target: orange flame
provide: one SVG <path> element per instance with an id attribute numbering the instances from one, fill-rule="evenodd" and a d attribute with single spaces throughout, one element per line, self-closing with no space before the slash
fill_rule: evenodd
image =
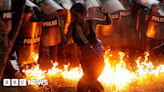
<path id="1" fill-rule="evenodd" d="M 144 53 L 145 57 L 144 62 L 140 62 L 141 58 L 140 56 L 136 61 L 137 65 L 137 70 L 133 72 L 127 69 L 126 70 L 126 65 L 123 59 L 125 57 L 125 53 L 121 52 L 118 53 L 119 57 L 119 63 L 115 66 L 117 67 L 112 67 L 112 62 L 117 62 L 115 61 L 111 61 L 110 58 L 111 57 L 114 55 L 110 54 L 110 50 L 107 50 L 104 55 L 105 60 L 105 67 L 103 72 L 99 78 L 98 79 L 102 84 L 107 85 L 117 85 L 117 88 L 123 88 L 130 83 L 134 81 L 139 79 L 143 79 L 145 77 L 149 74 L 152 74 L 157 75 L 160 73 L 164 72 L 164 65 L 160 65 L 156 67 L 154 66 L 152 62 L 148 61 L 149 52 L 146 52 Z M 69 71 L 68 72 L 68 68 L 70 64 L 64 65 L 64 70 L 58 68 L 58 65 L 57 60 L 53 65 L 52 69 L 50 69 L 46 72 L 47 71 L 42 71 L 39 69 L 39 65 L 32 69 L 24 70 L 23 71 L 26 75 L 27 77 L 25 78 L 30 79 L 43 79 L 55 77 L 62 77 L 71 81 L 76 81 L 80 79 L 82 77 L 83 73 L 80 64 L 78 67 L 74 68 L 73 68 Z"/>
<path id="2" fill-rule="evenodd" d="M 155 68 L 155 67 L 150 60 L 149 62 L 148 59 L 149 53 L 147 52 L 143 53 L 145 54 L 145 58 L 144 62 L 141 62 L 141 65 L 139 61 L 140 61 L 141 57 L 138 58 L 138 60 L 136 60 L 137 66 L 138 68 L 136 72 L 139 73 L 140 77 L 141 76 L 149 74 L 155 74 L 156 75 L 160 73 L 164 72 L 164 65 L 160 65 Z"/>
<path id="3" fill-rule="evenodd" d="M 103 72 L 99 78 L 99 80 L 107 85 L 112 84 L 116 84 L 118 86 L 122 86 L 120 85 L 125 84 L 131 82 L 132 79 L 135 78 L 136 78 L 136 74 L 133 73 L 126 69 L 126 65 L 124 61 L 123 60 L 124 55 L 125 57 L 125 53 L 121 52 L 119 52 L 119 57 L 120 55 L 119 60 L 120 58 L 120 63 L 116 65 L 116 68 L 112 67 L 114 68 L 111 67 L 111 62 L 114 62 L 109 60 L 111 59 L 107 58 L 105 60 L 105 68 Z M 104 57 L 108 57 L 106 56 L 108 52 L 106 50 Z M 121 75 L 121 79 L 120 77 Z"/>

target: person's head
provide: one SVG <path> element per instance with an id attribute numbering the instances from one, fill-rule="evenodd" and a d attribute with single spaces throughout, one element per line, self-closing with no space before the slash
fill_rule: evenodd
<path id="1" fill-rule="evenodd" d="M 158 9 L 161 7 L 157 4 L 155 3 L 151 5 L 151 8 L 154 13 L 158 13 Z"/>
<path id="2" fill-rule="evenodd" d="M 72 19 L 75 23 L 82 23 L 86 17 L 87 15 L 87 9 L 85 4 L 83 3 L 77 3 L 73 5 L 70 10 L 71 11 Z"/>

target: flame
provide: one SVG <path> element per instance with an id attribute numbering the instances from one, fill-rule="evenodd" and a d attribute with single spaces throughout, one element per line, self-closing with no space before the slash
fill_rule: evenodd
<path id="1" fill-rule="evenodd" d="M 124 61 L 123 60 L 124 55 L 125 57 L 125 53 L 121 52 L 118 53 L 120 57 L 119 56 L 120 61 L 119 64 L 116 65 L 116 67 L 110 67 L 112 66 L 111 63 L 112 62 L 114 61 L 110 61 L 110 58 L 106 58 L 108 54 L 111 58 L 112 57 L 111 53 L 110 55 L 108 51 L 106 51 L 104 57 L 105 59 L 106 57 L 105 62 L 105 68 L 103 72 L 99 78 L 98 79 L 98 80 L 107 85 L 112 84 L 114 84 L 118 86 L 119 87 L 120 87 L 124 84 L 130 83 L 132 79 L 136 78 L 136 74 L 131 72 L 127 69 L 126 70 L 126 65 Z M 115 60 L 114 62 L 116 62 Z M 121 75 L 121 79 L 120 77 Z"/>
<path id="2" fill-rule="evenodd" d="M 114 56 L 110 53 L 110 49 L 109 49 L 105 51 L 104 58 L 105 58 L 104 63 L 105 61 L 105 67 L 103 72 L 99 78 L 98 79 L 102 84 L 107 85 L 117 85 L 116 91 L 119 88 L 123 88 L 130 83 L 136 80 L 142 79 L 146 77 L 146 76 L 151 74 L 156 75 L 157 75 L 164 72 L 164 65 L 160 65 L 155 67 L 151 61 L 149 61 L 148 56 L 150 55 L 149 52 L 145 52 L 144 55 L 144 60 L 145 61 L 141 62 L 141 57 L 138 57 L 137 61 L 136 59 L 137 67 L 136 71 L 131 71 L 126 68 L 127 67 L 125 62 L 124 61 L 125 53 L 123 52 L 118 52 L 119 60 L 119 61 L 113 60 L 110 58 Z M 53 67 L 47 71 L 42 71 L 39 69 L 39 65 L 31 69 L 27 69 L 22 71 L 25 73 L 27 79 L 43 79 L 55 77 L 62 77 L 71 81 L 77 81 L 81 78 L 83 74 L 82 69 L 80 64 L 77 68 L 73 68 L 70 70 L 68 70 L 68 68 L 70 64 L 64 65 L 64 70 L 58 68 L 58 64 L 56 60 L 54 64 L 53 62 Z M 116 62 L 118 62 L 114 68 L 112 64 Z"/>
<path id="3" fill-rule="evenodd" d="M 82 71 L 81 66 L 80 66 L 70 70 L 69 72 L 68 69 L 68 68 L 70 64 L 66 65 L 64 65 L 64 72 L 61 68 L 60 70 L 57 66 L 58 66 L 58 64 L 56 60 L 54 64 L 53 62 L 53 67 L 47 71 L 45 70 L 46 71 L 42 71 L 39 67 L 39 66 L 38 64 L 35 68 L 29 69 L 24 69 L 23 71 L 26 75 L 28 80 L 29 79 L 42 79 L 46 78 L 46 76 L 50 77 L 54 76 L 58 77 L 63 76 L 64 78 L 71 79 L 77 79 L 77 80 L 83 75 Z"/>
<path id="4" fill-rule="evenodd" d="M 27 79 L 38 79 L 38 80 L 46 78 L 45 77 L 45 75 L 46 71 L 43 71 L 39 69 L 39 65 L 35 66 L 37 67 L 31 69 L 25 70 L 22 71 L 26 74 Z"/>
<path id="5" fill-rule="evenodd" d="M 39 57 L 39 54 L 38 53 L 34 55 L 34 60 L 36 63 Z"/>
<path id="6" fill-rule="evenodd" d="M 144 62 L 141 62 L 141 65 L 139 61 L 140 61 L 141 57 L 138 58 L 138 60 L 136 60 L 137 66 L 138 68 L 136 72 L 139 73 L 140 76 L 143 76 L 149 74 L 153 74 L 158 75 L 160 73 L 164 72 L 164 65 L 160 65 L 156 67 L 155 67 L 151 61 L 148 61 L 148 56 L 150 55 L 149 52 L 145 52 L 144 55 L 145 53 L 145 58 Z"/>

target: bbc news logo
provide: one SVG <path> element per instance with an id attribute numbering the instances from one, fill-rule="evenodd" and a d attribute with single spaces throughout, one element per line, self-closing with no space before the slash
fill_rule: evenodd
<path id="1" fill-rule="evenodd" d="M 3 79 L 3 86 L 21 86 L 34 85 L 48 85 L 48 80 L 47 79 L 43 80 L 33 80 L 19 79 Z"/>

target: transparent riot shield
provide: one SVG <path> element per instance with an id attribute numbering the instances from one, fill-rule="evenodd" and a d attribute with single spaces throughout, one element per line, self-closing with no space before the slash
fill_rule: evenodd
<path id="1" fill-rule="evenodd" d="M 121 10 L 120 13 L 119 26 L 119 30 L 118 35 L 119 33 L 119 39 L 120 47 L 124 49 L 128 49 L 132 48 L 136 49 L 137 48 L 137 44 L 136 44 L 138 40 L 136 29 L 137 17 L 137 13 L 133 12 L 132 7 L 133 7 L 133 3 L 132 0 L 120 0 L 120 1 L 122 4 L 126 9 L 127 10 Z"/>
<path id="2" fill-rule="evenodd" d="M 61 37 L 60 28 L 57 24 L 57 18 L 59 18 L 59 16 L 57 12 L 58 11 L 55 11 L 51 13 L 52 14 L 47 15 L 42 12 L 41 14 L 40 12 L 39 18 L 42 22 L 43 20 L 42 31 L 42 40 L 41 38 L 42 42 L 42 45 L 45 46 L 53 46 L 60 43 L 61 41 Z"/>
<path id="3" fill-rule="evenodd" d="M 1 12 L 0 13 L 1 17 L 3 20 L 7 29 L 5 33 L 7 35 L 8 35 L 12 27 L 12 11 L 11 4 L 11 0 L 0 0 L 0 8 Z"/>
<path id="4" fill-rule="evenodd" d="M 108 25 L 103 25 L 102 28 L 102 32 L 103 36 L 102 39 L 103 37 L 102 43 L 103 41 L 103 46 L 107 48 L 108 50 L 109 48 L 113 50 L 119 49 L 118 36 L 118 23 L 119 25 L 118 21 L 119 23 L 120 12 L 118 11 L 116 12 L 110 14 L 110 15 L 112 19 L 112 24 Z"/>
<path id="5" fill-rule="evenodd" d="M 46 0 L 42 2 L 38 4 L 38 5 L 45 14 L 48 15 L 57 10 L 63 9 L 61 6 L 54 1 L 52 0 Z"/>
<path id="6" fill-rule="evenodd" d="M 145 6 L 149 8 L 151 8 L 152 3 L 153 4 L 156 4 L 163 5 L 159 3 L 161 2 L 158 0 L 134 0 Z M 164 10 L 162 8 L 164 7 L 160 7 L 160 10 L 159 8 L 158 13 L 162 16 L 164 16 Z"/>
<path id="7" fill-rule="evenodd" d="M 73 4 L 71 0 L 60 0 L 60 2 L 65 9 L 70 9 L 71 8 Z"/>
<path id="8" fill-rule="evenodd" d="M 101 5 L 101 2 L 98 0 L 86 0 L 85 2 L 88 8 L 93 7 L 97 7 Z"/>
<path id="9" fill-rule="evenodd" d="M 84 0 L 72 0 L 74 4 L 75 3 L 84 3 Z"/>
<path id="10" fill-rule="evenodd" d="M 150 18 L 147 31 L 146 34 L 147 38 L 146 47 L 147 50 L 151 50 L 152 48 L 161 44 L 164 36 L 163 27 L 164 29 L 164 16 L 159 16 L 161 15 L 152 13 L 150 17 Z"/>
<path id="11" fill-rule="evenodd" d="M 149 20 L 150 10 L 147 8 L 141 10 L 140 10 L 139 14 L 140 12 L 139 17 L 138 30 L 139 33 L 141 34 L 139 35 L 141 40 L 141 45 L 140 46 L 142 50 L 145 50 L 146 44 L 146 33 L 148 26 L 149 22 L 148 18 Z"/>
<path id="12" fill-rule="evenodd" d="M 38 7 L 38 6 L 29 0 L 26 0 L 25 4 L 28 6 L 33 7 Z"/>
<path id="13" fill-rule="evenodd" d="M 100 9 L 97 7 L 92 7 L 88 8 L 88 19 L 94 18 L 98 18 L 103 19 L 105 18 L 104 14 L 103 14 L 98 11 Z"/>
<path id="14" fill-rule="evenodd" d="M 108 25 L 107 24 L 108 28 L 104 28 L 102 29 L 107 29 L 102 31 L 103 35 L 112 35 L 116 33 L 117 33 L 118 29 L 118 21 L 120 16 L 120 12 L 116 11 L 118 12 L 111 13 L 110 15 L 112 20 L 112 24 Z"/>
<path id="15" fill-rule="evenodd" d="M 29 64 L 37 61 L 38 59 L 40 44 L 42 29 L 42 22 L 27 22 L 23 24 L 22 32 L 20 41 L 18 41 L 22 43 L 21 44 L 19 47 L 18 62 L 20 64 Z"/>
<path id="16" fill-rule="evenodd" d="M 120 10 L 125 10 L 124 6 L 117 0 L 84 0 L 88 8 L 95 7 L 97 7 L 103 5 L 107 8 L 108 12 L 108 13 L 112 13 L 117 11 Z"/>
<path id="17" fill-rule="evenodd" d="M 158 39 L 163 39 L 164 35 L 164 33 L 162 29 L 164 25 L 163 26 L 164 20 L 164 16 L 157 15 L 153 14 L 151 14 L 149 23 L 146 35 L 147 35 L 147 37 Z"/>
<path id="18" fill-rule="evenodd" d="M 131 35 L 130 31 L 131 33 L 130 27 L 131 29 L 131 18 L 130 20 L 131 16 L 131 10 L 126 10 L 124 11 L 120 11 L 119 27 L 118 33 L 120 41 L 118 42 L 120 42 L 120 46 L 121 48 L 128 47 L 129 44 L 130 46 L 130 43 L 129 43 L 131 39 L 130 37 Z"/>
<path id="19" fill-rule="evenodd" d="M 132 0 L 120 0 L 120 1 L 125 8 L 127 10 L 131 10 L 133 6 L 133 4 Z"/>
<path id="20" fill-rule="evenodd" d="M 91 18 L 97 18 L 104 19 L 104 14 L 100 13 L 99 11 L 99 7 L 101 4 L 102 3 L 97 0 L 86 0 L 85 2 L 87 6 L 88 10 L 88 16 L 89 20 Z"/>
<path id="21" fill-rule="evenodd" d="M 145 6 L 149 8 L 151 8 L 151 5 L 154 3 L 159 3 L 159 1 L 157 0 L 134 0 Z"/>
<path id="22" fill-rule="evenodd" d="M 61 41 L 61 37 L 60 28 L 57 24 L 57 18 L 59 18 L 59 14 L 58 14 L 57 10 L 63 10 L 63 8 L 58 4 L 54 1 L 52 0 L 45 0 L 45 1 L 38 3 L 38 5 L 41 9 L 41 13 L 40 13 L 37 15 L 39 20 L 42 21 L 43 21 L 42 30 L 42 39 L 41 37 L 42 45 L 45 46 L 53 46 L 59 44 Z"/>
<path id="23" fill-rule="evenodd" d="M 110 14 L 112 15 L 113 19 L 117 19 L 119 16 L 119 12 L 116 11 L 121 10 L 125 10 L 124 6 L 118 1 L 116 0 L 86 0 L 85 2 L 89 8 L 88 9 L 88 16 L 89 20 L 91 18 L 98 18 L 103 19 L 106 17 L 101 13 L 99 11 L 99 6 L 104 5 Z M 99 26 L 96 27 L 96 37 L 102 40 L 102 42 L 104 46 L 104 47 L 109 48 L 110 48 L 112 43 L 113 43 L 112 39 L 113 35 L 114 35 L 118 32 L 115 30 L 115 26 L 117 29 L 118 27 L 116 27 L 117 24 L 116 25 L 112 23 L 111 25 L 107 25 Z M 113 7 L 116 6 L 118 7 Z M 116 12 L 118 13 L 115 13 Z"/>
<path id="24" fill-rule="evenodd" d="M 125 10 L 125 7 L 117 0 L 107 0 L 103 2 L 102 1 L 102 5 L 103 5 L 107 8 L 108 12 L 108 13 L 112 13 L 120 10 Z M 116 8 L 116 6 L 117 6 L 117 7 Z"/>
<path id="25" fill-rule="evenodd" d="M 25 5 L 29 6 L 30 7 L 34 8 L 34 7 L 38 9 L 39 13 L 41 10 L 38 5 L 34 4 L 32 1 L 28 0 L 26 0 Z"/>

